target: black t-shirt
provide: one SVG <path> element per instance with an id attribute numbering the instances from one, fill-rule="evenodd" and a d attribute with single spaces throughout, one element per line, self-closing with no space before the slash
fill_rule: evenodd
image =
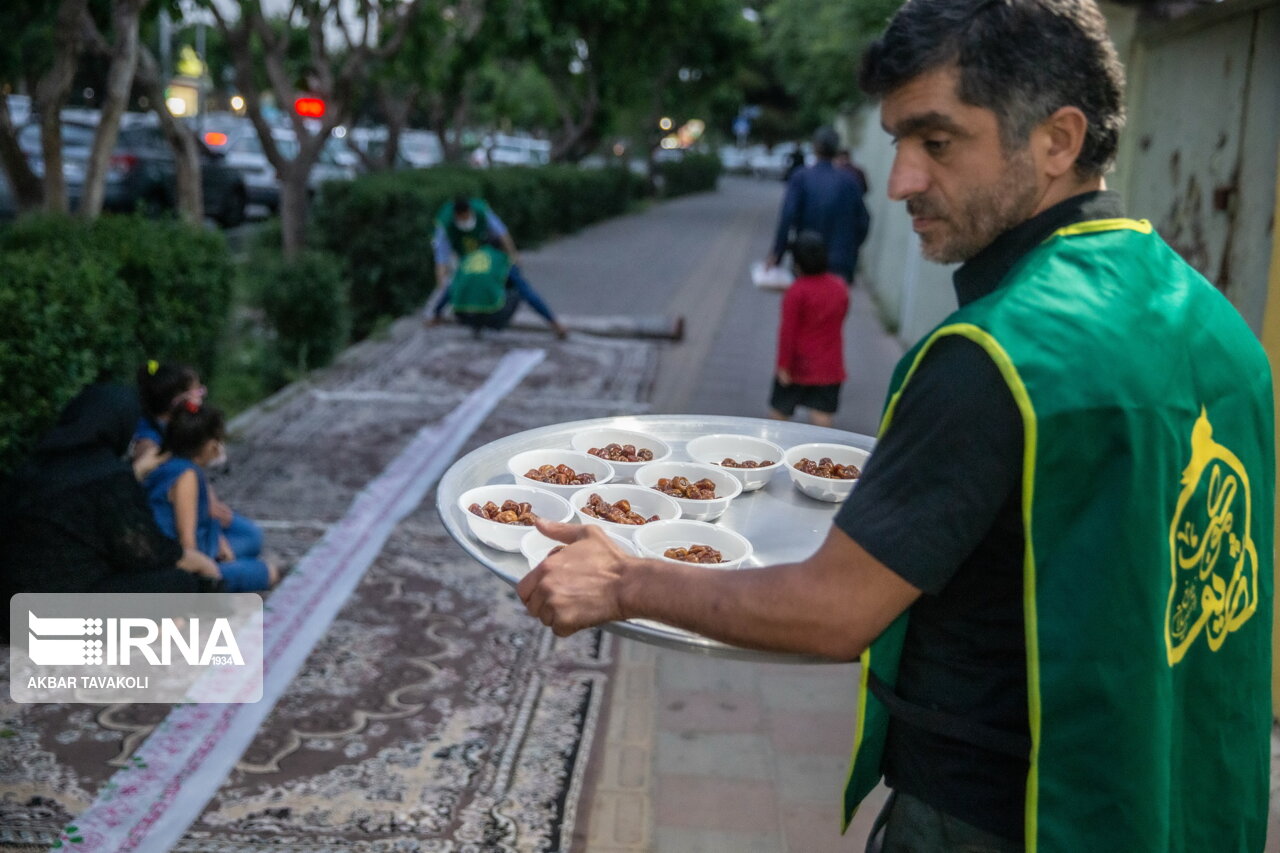
<path id="1" fill-rule="evenodd" d="M 1008 387 L 984 349 L 966 338 L 949 335 L 932 346 L 905 387 L 888 430 L 880 438 L 858 484 L 836 517 L 835 524 L 885 565 L 924 593 L 912 608 L 895 693 L 907 702 L 1015 735 L 1029 735 L 1023 595 L 1024 535 L 1020 508 L 1024 424 Z M 974 826 L 1021 841 L 1028 761 L 892 719 L 883 762 L 886 783 Z M 1004 234 L 957 271 L 954 281 L 961 306 L 992 292 L 1019 259 L 1058 228 L 1079 221 L 1120 216 L 1116 196 L 1103 192 L 1074 196 Z"/>

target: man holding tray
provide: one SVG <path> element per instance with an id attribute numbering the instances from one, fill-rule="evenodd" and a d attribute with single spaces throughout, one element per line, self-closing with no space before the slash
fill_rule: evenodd
<path id="1" fill-rule="evenodd" d="M 893 377 L 877 447 L 819 551 L 800 563 L 730 573 L 625 557 L 596 529 L 539 523 L 545 534 L 574 544 L 535 568 L 517 587 L 529 610 L 560 635 L 614 619 L 653 618 L 743 647 L 813 653 L 864 664 L 853 764 L 844 798 L 846 821 L 882 774 L 894 792 L 872 842 L 884 850 L 1259 851 L 1265 843 L 1269 770 L 1274 451 L 1270 367 L 1257 339 L 1226 300 L 1140 220 L 1126 219 L 1104 184 L 1123 121 L 1121 68 L 1094 0 L 908 0 L 864 59 L 861 85 L 881 101 L 881 122 L 897 143 L 888 194 L 906 203 L 927 259 L 963 263 L 954 276 L 960 308 L 905 356 Z"/>

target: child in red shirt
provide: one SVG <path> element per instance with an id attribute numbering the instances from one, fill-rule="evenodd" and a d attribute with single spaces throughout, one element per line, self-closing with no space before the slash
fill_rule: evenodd
<path id="1" fill-rule="evenodd" d="M 837 409 L 840 386 L 846 377 L 843 359 L 842 326 L 848 311 L 849 301 L 848 287 L 843 279 L 827 271 L 826 250 L 821 234 L 807 230 L 797 236 L 791 250 L 798 276 L 783 296 L 775 376 L 770 402 L 770 418 L 789 420 L 798 405 L 807 407 L 812 424 L 830 427 Z"/>

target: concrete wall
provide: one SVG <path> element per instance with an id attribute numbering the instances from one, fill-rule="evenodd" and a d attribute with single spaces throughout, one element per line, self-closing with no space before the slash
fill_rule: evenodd
<path id="1" fill-rule="evenodd" d="M 1133 7 L 1104 5 L 1113 38 L 1127 70 L 1127 123 L 1114 173 L 1108 177 L 1108 185 L 1120 193 L 1130 216 L 1150 219 L 1165 239 L 1229 297 L 1257 333 L 1261 329 L 1272 249 L 1280 110 L 1280 3 L 1275 0 L 1226 0 L 1171 21 L 1141 20 Z M 913 343 L 955 307 L 950 268 L 922 261 L 903 204 L 889 201 L 884 194 L 894 151 L 878 125 L 877 109 L 855 118 L 847 136 L 860 140 L 853 154 L 868 172 L 872 188 L 868 201 L 873 226 L 862 256 L 862 273 L 882 307 L 886 320 L 905 343 Z"/>

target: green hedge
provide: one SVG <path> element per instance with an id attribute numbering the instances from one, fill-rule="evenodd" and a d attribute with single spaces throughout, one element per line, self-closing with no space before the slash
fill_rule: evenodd
<path id="1" fill-rule="evenodd" d="M 341 257 L 350 285 L 352 332 L 357 339 L 368 335 L 382 317 L 399 317 L 420 307 L 434 288 L 433 219 L 440 206 L 460 193 L 483 197 L 493 206 L 521 248 L 625 211 L 638 193 L 640 182 L 624 169 L 586 170 L 570 166 L 550 166 L 533 169 L 511 168 L 476 170 L 448 167 L 366 175 L 351 182 L 326 184 L 315 210 L 315 225 L 320 247 Z"/>
<path id="2" fill-rule="evenodd" d="M 183 361 L 195 365 L 206 377 L 214 371 L 217 343 L 228 314 L 233 270 L 222 235 L 188 227 L 174 221 L 153 221 L 135 217 L 104 217 L 92 223 L 63 217 L 24 218 L 0 231 L 0 473 L 9 471 L 55 418 L 64 404 L 87 383 L 97 380 L 133 381 L 137 366 L 148 358 Z"/>
<path id="3" fill-rule="evenodd" d="M 713 154 L 688 153 L 679 160 L 669 161 L 656 164 L 657 175 L 660 179 L 661 195 L 668 198 L 693 193 L 714 190 L 723 167 L 719 157 Z"/>
<path id="4" fill-rule="evenodd" d="M 266 323 L 274 333 L 270 341 L 270 356 L 267 366 L 270 384 L 284 384 L 309 370 L 329 364 L 348 343 L 350 331 L 347 282 L 337 258 L 326 252 L 310 249 L 289 262 L 278 255 L 264 257 L 252 266 L 251 274 L 258 278 L 256 290 Z"/>

